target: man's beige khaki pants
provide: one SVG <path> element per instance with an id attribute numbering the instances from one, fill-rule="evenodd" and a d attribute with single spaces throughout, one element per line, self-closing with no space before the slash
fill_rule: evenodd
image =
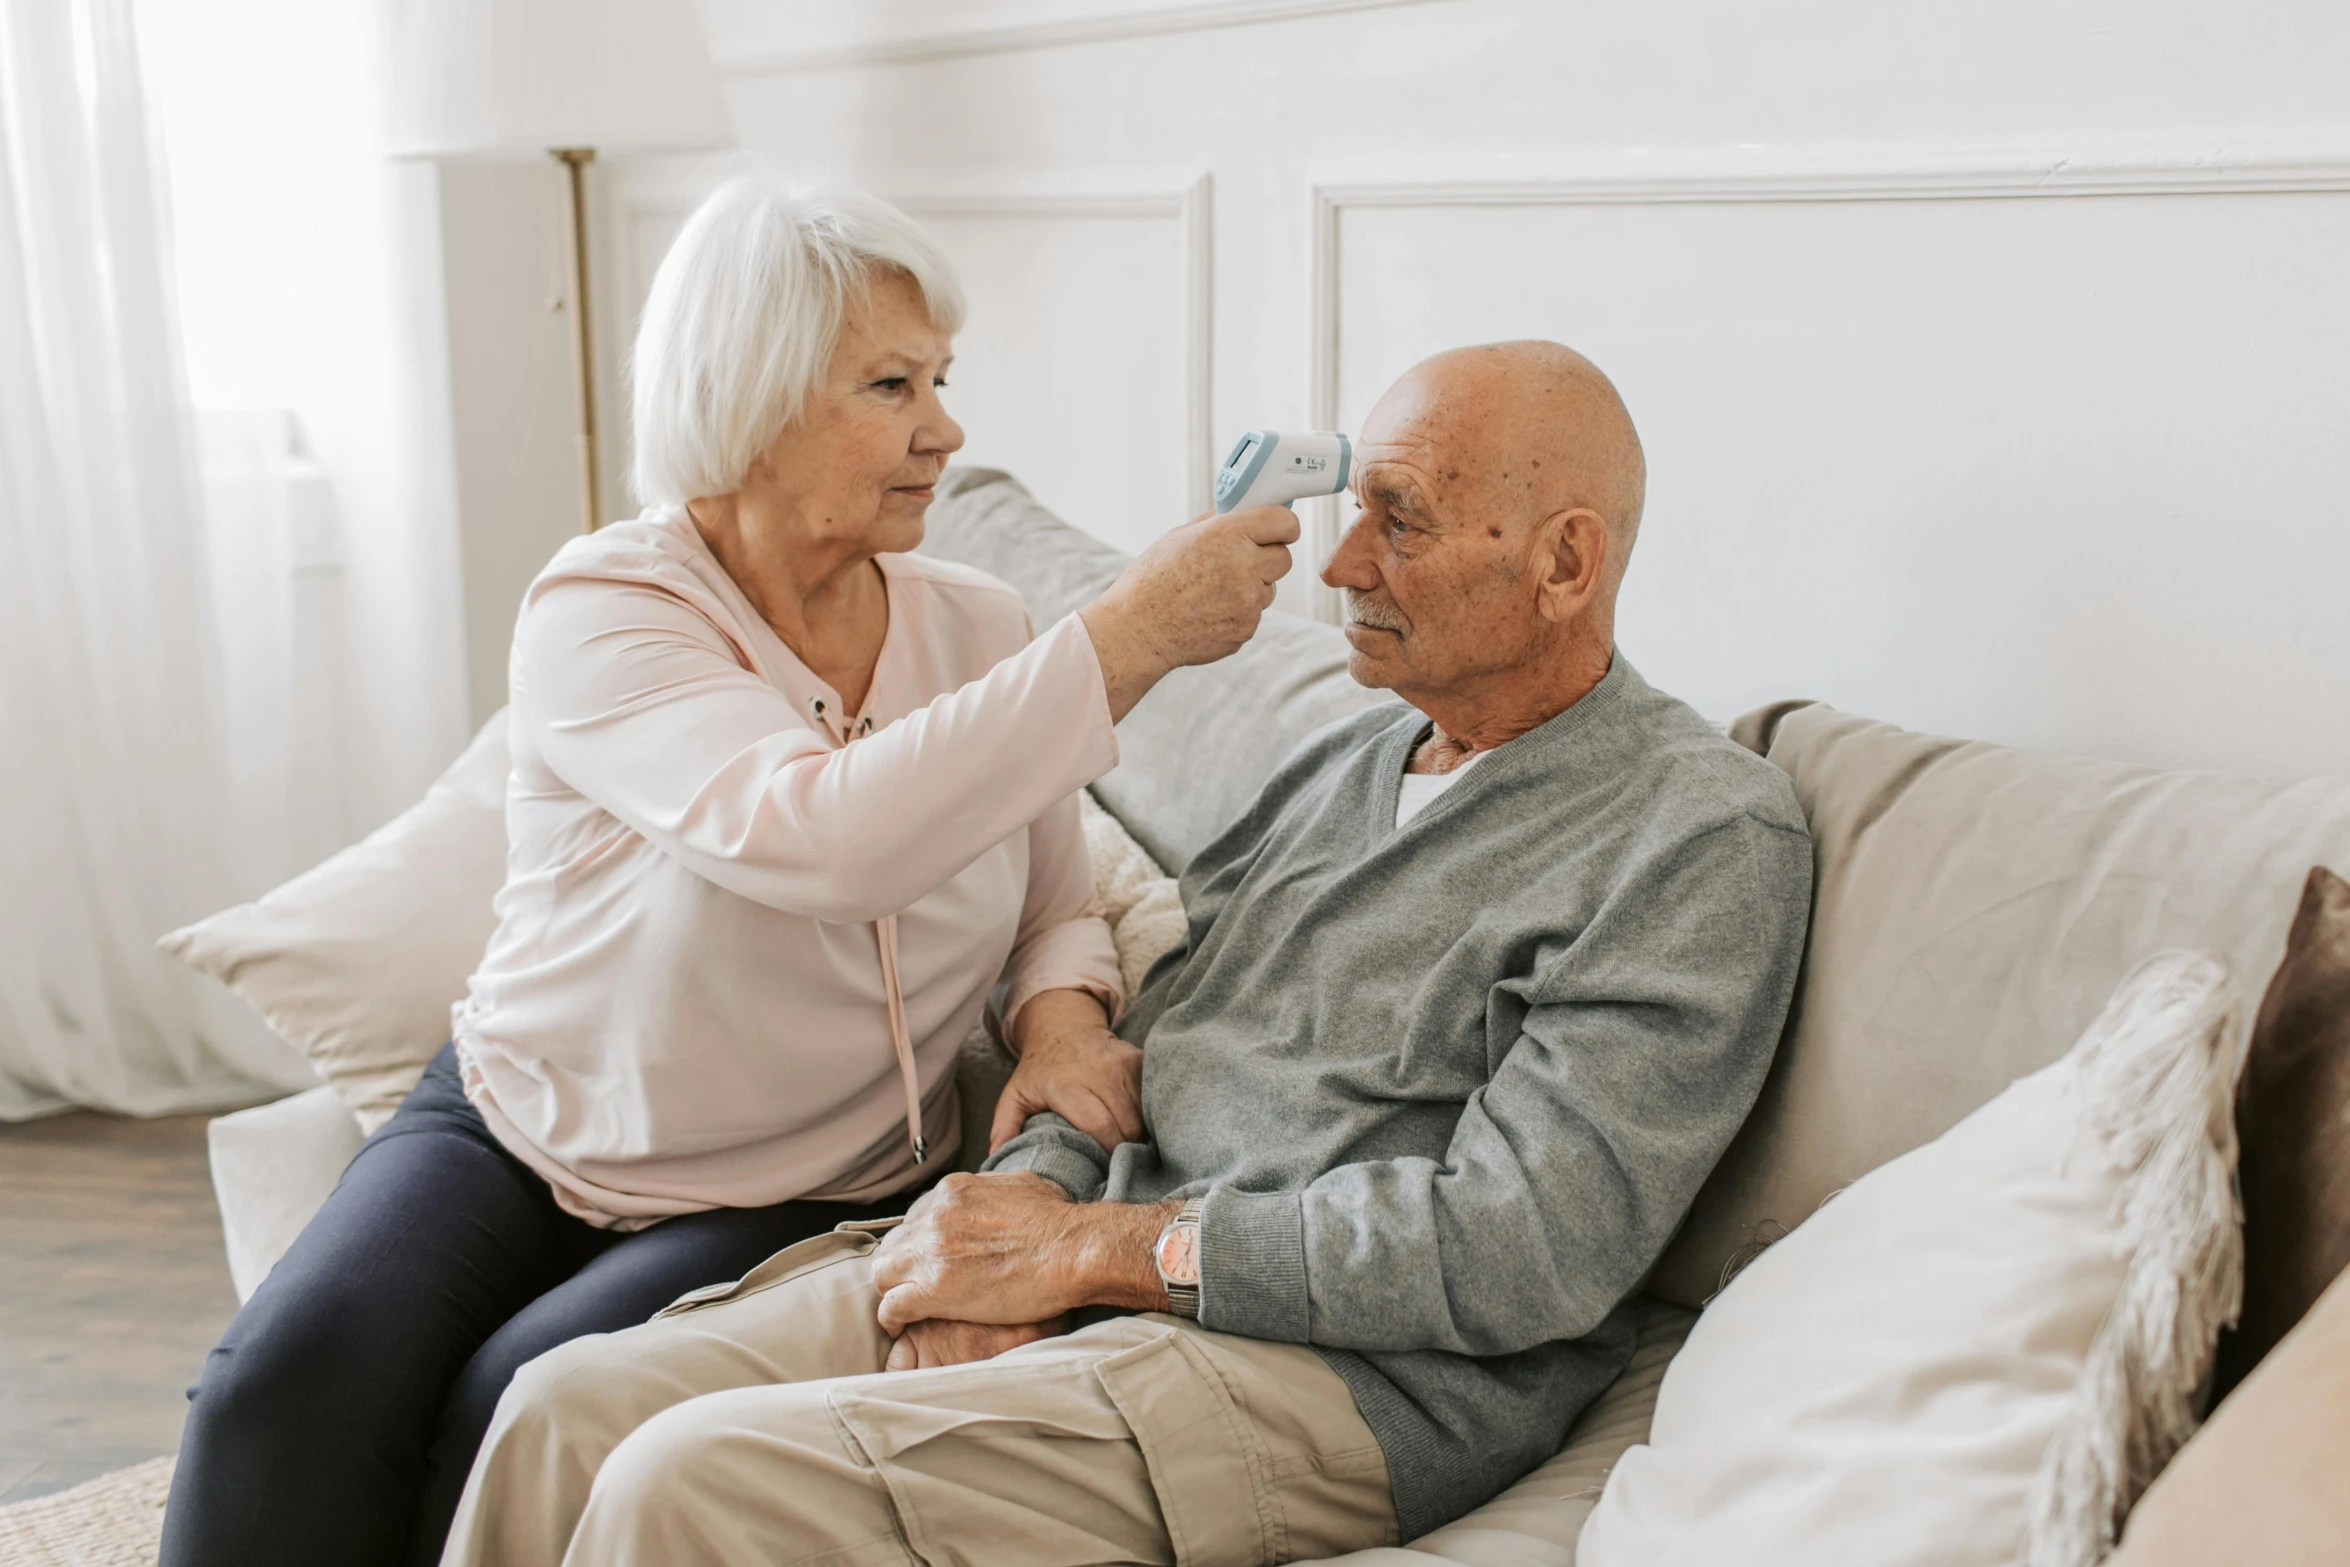
<path id="1" fill-rule="evenodd" d="M 696 1563 L 1057 1567 L 1118 1563 L 1256 1567 L 1396 1542 L 1385 1460 L 1341 1379 L 1311 1350 L 1223 1335 L 1160 1315 L 1118 1318 L 965 1367 L 882 1373 L 890 1342 L 877 1325 L 869 1258 L 878 1237 L 848 1229 L 790 1247 L 736 1283 L 691 1295 L 642 1328 L 578 1340 L 525 1366 L 501 1402 L 457 1513 L 443 1567 L 553 1567 L 553 1563 L 681 1567 Z"/>

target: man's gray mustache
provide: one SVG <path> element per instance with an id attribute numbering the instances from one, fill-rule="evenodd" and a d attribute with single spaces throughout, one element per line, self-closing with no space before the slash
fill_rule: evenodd
<path id="1" fill-rule="evenodd" d="M 1346 619 L 1351 624 L 1401 633 L 1404 629 L 1402 619 L 1393 608 L 1373 599 L 1360 596 L 1348 589 L 1344 597 Z"/>

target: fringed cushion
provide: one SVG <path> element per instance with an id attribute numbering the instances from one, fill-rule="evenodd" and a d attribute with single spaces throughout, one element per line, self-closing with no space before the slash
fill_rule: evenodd
<path id="1" fill-rule="evenodd" d="M 1857 1180 L 1740 1273 L 1708 1308 L 1665 1377 L 1649 1444 L 1623 1457 L 1580 1541 L 1579 1566 L 1872 1567 L 2073 1567 L 2102 1559 L 2135 1497 L 2190 1433 L 2217 1330 L 2238 1308 L 2242 1237 L 2232 1189 L 2236 1142 L 2230 1108 L 2245 1032 L 2228 964 L 2219 955 L 2170 953 L 2138 967 L 2066 1058 L 2021 1080 L 1941 1137 Z"/>
<path id="2" fill-rule="evenodd" d="M 1162 955 L 1183 943 L 1188 931 L 1176 884 L 1088 790 L 1080 795 L 1082 821 L 1094 878 L 1096 897 L 1111 927 L 1127 998 L 1131 1001 L 1149 971 Z"/>

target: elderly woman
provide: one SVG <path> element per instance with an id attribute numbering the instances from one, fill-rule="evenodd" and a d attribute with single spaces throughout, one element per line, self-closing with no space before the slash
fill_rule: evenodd
<path id="1" fill-rule="evenodd" d="M 1114 951 L 1092 901 L 1074 794 L 1116 761 L 1115 722 L 1171 668 L 1221 658 L 1249 637 L 1283 570 L 1296 524 L 1277 508 L 1203 520 L 1168 535 L 1093 603 L 1036 636 L 1014 591 L 980 573 L 913 555 L 937 478 L 963 437 L 939 401 L 963 304 L 944 257 L 912 223 L 879 201 L 739 182 L 694 215 L 659 271 L 634 360 L 635 481 L 646 512 L 565 547 L 527 593 L 511 652 L 509 866 L 495 935 L 444 1048 L 397 1115 L 364 1145 L 324 1208 L 229 1328 L 195 1389 L 164 1531 L 166 1565 L 435 1561 L 478 1443 L 515 1369 L 568 1339 L 637 1324 L 670 1301 L 838 1223 L 895 1214 L 955 1153 L 954 1057 L 995 987 L 1019 1065 L 1005 1122 L 1050 1107 L 1108 1146 L 1139 1134 L 1138 1055 L 1108 1032 L 1121 997 Z"/>

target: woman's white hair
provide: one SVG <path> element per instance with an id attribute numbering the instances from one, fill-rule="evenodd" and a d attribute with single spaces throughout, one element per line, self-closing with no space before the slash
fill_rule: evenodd
<path id="1" fill-rule="evenodd" d="M 905 273 L 921 291 L 934 326 L 951 335 L 961 328 L 965 303 L 951 265 L 934 240 L 900 210 L 871 195 L 840 189 L 796 189 L 768 176 L 730 180 L 695 210 L 659 267 L 638 331 L 633 358 L 633 486 L 641 505 L 666 506 L 737 491 L 753 462 L 797 415 L 826 372 L 843 321 L 878 274 Z"/>

